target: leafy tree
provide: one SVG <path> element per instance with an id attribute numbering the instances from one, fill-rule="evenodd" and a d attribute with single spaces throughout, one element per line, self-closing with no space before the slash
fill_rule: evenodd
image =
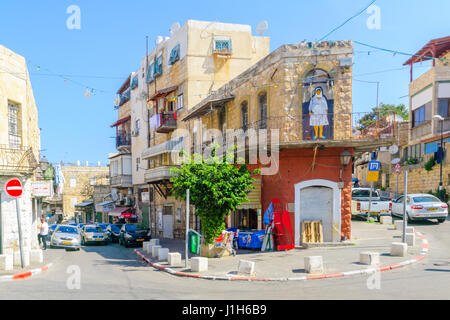
<path id="1" fill-rule="evenodd" d="M 252 175 L 259 173 L 259 169 L 252 172 L 249 171 L 246 165 L 234 165 L 231 160 L 234 159 L 234 150 L 228 151 L 225 157 L 220 157 L 216 156 L 216 150 L 219 146 L 213 146 L 211 156 L 206 159 L 199 155 L 195 154 L 178 168 L 171 168 L 171 171 L 176 175 L 170 179 L 173 184 L 172 193 L 178 199 L 186 200 L 186 190 L 190 189 L 190 203 L 196 206 L 195 214 L 200 218 L 202 225 L 202 231 L 206 244 L 211 244 L 215 238 L 219 237 L 225 226 L 224 219 L 230 212 L 236 210 L 237 206 L 243 202 L 248 201 L 247 196 L 248 192 L 253 188 L 253 180 Z"/>
<path id="2" fill-rule="evenodd" d="M 373 108 L 371 112 L 367 114 L 359 120 L 359 126 L 360 124 L 359 130 L 363 129 L 373 124 L 378 120 L 383 118 L 395 112 L 397 116 L 401 117 L 404 121 L 409 119 L 409 111 L 404 104 L 400 104 L 396 106 L 391 104 L 385 104 L 381 103 L 380 106 Z"/>

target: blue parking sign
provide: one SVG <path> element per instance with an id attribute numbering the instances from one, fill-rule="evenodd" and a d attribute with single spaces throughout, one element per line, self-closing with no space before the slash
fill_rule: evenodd
<path id="1" fill-rule="evenodd" d="M 369 165 L 368 171 L 372 171 L 379 172 L 380 170 L 380 162 L 378 161 L 371 161 L 370 160 Z"/>

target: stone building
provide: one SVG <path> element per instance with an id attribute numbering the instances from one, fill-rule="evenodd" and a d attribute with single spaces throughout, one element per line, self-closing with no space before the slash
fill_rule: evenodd
<path id="1" fill-rule="evenodd" d="M 246 140 L 243 157 L 255 168 L 261 168 L 261 176 L 257 177 L 257 195 L 253 194 L 250 203 L 243 204 L 241 208 L 230 215 L 227 222 L 229 227 L 248 228 L 261 228 L 261 213 L 267 209 L 272 199 L 278 198 L 291 214 L 291 221 L 295 234 L 295 243 L 299 246 L 301 237 L 301 223 L 305 220 L 322 220 L 324 242 L 337 242 L 351 237 L 351 199 L 352 157 L 392 143 L 394 139 L 394 125 L 391 119 L 380 119 L 372 126 L 358 130 L 357 123 L 361 114 L 352 113 L 352 69 L 353 41 L 332 42 L 304 43 L 284 45 L 221 87 L 191 109 L 183 119 L 191 129 L 192 149 L 202 153 L 211 142 L 225 141 L 227 145 L 232 145 L 241 138 Z M 260 139 L 267 129 L 267 145 Z M 257 146 L 258 156 L 251 153 Z"/>
<path id="2" fill-rule="evenodd" d="M 32 194 L 32 183 L 35 179 L 35 172 L 38 165 L 40 153 L 40 132 L 38 124 L 38 113 L 34 98 L 25 58 L 0 45 L 0 187 L 0 254 L 13 250 L 17 250 L 19 246 L 18 227 L 16 211 L 16 201 L 5 194 L 3 187 L 7 180 L 14 177 L 21 179 L 24 189 L 23 196 L 19 199 L 24 249 L 28 251 L 38 247 L 37 240 L 37 207 Z"/>

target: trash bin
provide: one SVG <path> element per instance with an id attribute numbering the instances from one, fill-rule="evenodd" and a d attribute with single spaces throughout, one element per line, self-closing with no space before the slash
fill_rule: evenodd
<path id="1" fill-rule="evenodd" d="M 200 245 L 201 235 L 195 231 L 193 230 L 189 230 L 189 248 L 191 253 L 196 254 L 200 254 Z"/>

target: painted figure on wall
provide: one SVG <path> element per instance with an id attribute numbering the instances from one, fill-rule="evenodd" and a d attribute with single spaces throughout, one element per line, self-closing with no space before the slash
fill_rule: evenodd
<path id="1" fill-rule="evenodd" d="M 303 121 L 303 139 L 307 140 L 330 139 L 334 139 L 334 81 L 326 71 L 319 69 L 312 69 L 306 76 L 303 82 L 303 103 L 302 107 Z"/>
<path id="2" fill-rule="evenodd" d="M 323 130 L 324 126 L 329 126 L 328 115 L 328 105 L 326 97 L 324 96 L 322 87 L 319 86 L 315 88 L 314 94 L 310 101 L 309 107 L 310 125 L 312 127 L 314 127 L 315 135 L 313 138 L 315 141 L 319 136 L 320 131 L 320 139 L 327 139 L 323 134 Z"/>

